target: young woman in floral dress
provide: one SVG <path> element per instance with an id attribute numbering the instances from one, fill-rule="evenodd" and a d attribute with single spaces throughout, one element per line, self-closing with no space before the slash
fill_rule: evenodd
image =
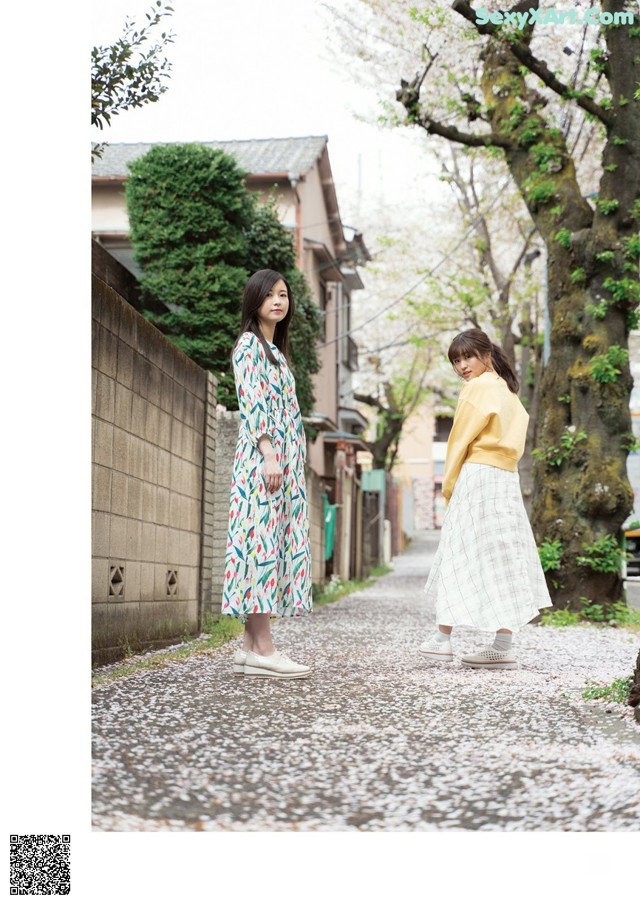
<path id="1" fill-rule="evenodd" d="M 305 480 L 306 438 L 295 390 L 295 381 L 288 364 L 288 328 L 295 309 L 290 287 L 282 275 L 272 270 L 259 270 L 249 280 L 244 290 L 241 329 L 232 354 L 232 359 L 241 420 L 233 467 L 222 610 L 222 614 L 235 616 L 245 624 L 243 647 L 235 652 L 233 671 L 246 677 L 305 678 L 311 674 L 311 667 L 292 661 L 274 648 L 270 622 L 275 616 L 303 616 L 312 610 L 311 571 L 307 499 Z"/>

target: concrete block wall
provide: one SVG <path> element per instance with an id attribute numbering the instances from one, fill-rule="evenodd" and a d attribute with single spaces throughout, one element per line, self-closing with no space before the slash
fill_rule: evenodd
<path id="1" fill-rule="evenodd" d="M 198 631 L 202 574 L 201 566 L 203 471 L 207 400 L 211 390 L 206 373 L 171 343 L 97 275 L 93 277 L 93 580 L 92 643 L 94 662 L 109 662 L 127 652 L 170 642 Z"/>
<path id="2" fill-rule="evenodd" d="M 216 450 L 218 429 L 217 406 L 217 381 L 210 372 L 206 372 L 206 398 L 203 449 L 202 521 L 200 577 L 200 627 L 207 613 L 215 612 L 215 603 L 213 595 L 214 571 L 217 567 L 217 552 L 214 541 L 216 506 L 215 502 L 216 480 Z"/>
<path id="3" fill-rule="evenodd" d="M 228 411 L 220 405 L 217 410 L 217 433 L 215 457 L 215 483 L 213 497 L 214 516 L 213 523 L 213 545 L 211 611 L 214 615 L 219 614 L 221 609 L 224 574 L 224 565 L 227 541 L 232 473 L 240 420 L 240 414 L 236 411 Z"/>

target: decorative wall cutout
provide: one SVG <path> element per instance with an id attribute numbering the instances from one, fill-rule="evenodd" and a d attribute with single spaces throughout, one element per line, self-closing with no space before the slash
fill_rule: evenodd
<path id="1" fill-rule="evenodd" d="M 178 580 L 178 570 L 167 570 L 167 596 L 177 596 Z"/>
<path id="2" fill-rule="evenodd" d="M 115 565 L 109 567 L 109 597 L 124 599 L 125 574 L 125 565 Z"/>

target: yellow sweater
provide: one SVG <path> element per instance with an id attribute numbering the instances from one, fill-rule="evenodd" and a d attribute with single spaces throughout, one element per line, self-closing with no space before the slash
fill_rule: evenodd
<path id="1" fill-rule="evenodd" d="M 461 392 L 456 410 L 447 448 L 443 481 L 443 496 L 449 500 L 464 462 L 485 464 L 515 472 L 524 449 L 529 416 L 516 394 L 512 393 L 503 379 L 493 372 L 487 372 L 468 381 Z"/>

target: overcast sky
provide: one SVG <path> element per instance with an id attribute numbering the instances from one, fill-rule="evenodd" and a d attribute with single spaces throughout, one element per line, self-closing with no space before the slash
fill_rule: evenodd
<path id="1" fill-rule="evenodd" d="M 168 91 L 155 103 L 113 117 L 111 127 L 100 135 L 110 141 L 200 141 L 314 135 L 328 135 L 329 153 L 343 222 L 359 227 L 353 220 L 359 217 L 373 224 L 372 211 L 396 209 L 399 217 L 410 217 L 416 202 L 416 179 L 434 168 L 424 151 L 425 136 L 407 129 L 384 129 L 357 121 L 355 112 L 374 119 L 379 105 L 373 93 L 356 85 L 336 53 L 329 17 L 320 0 L 240 0 L 221 3 L 208 0 L 174 0 L 174 14 L 164 21 L 176 37 L 166 52 L 173 65 Z M 144 13 L 151 8 L 151 0 L 93 0 L 92 44 L 109 44 L 119 36 L 127 14 L 144 23 Z M 430 191 L 437 190 L 438 182 L 431 182 Z"/>

